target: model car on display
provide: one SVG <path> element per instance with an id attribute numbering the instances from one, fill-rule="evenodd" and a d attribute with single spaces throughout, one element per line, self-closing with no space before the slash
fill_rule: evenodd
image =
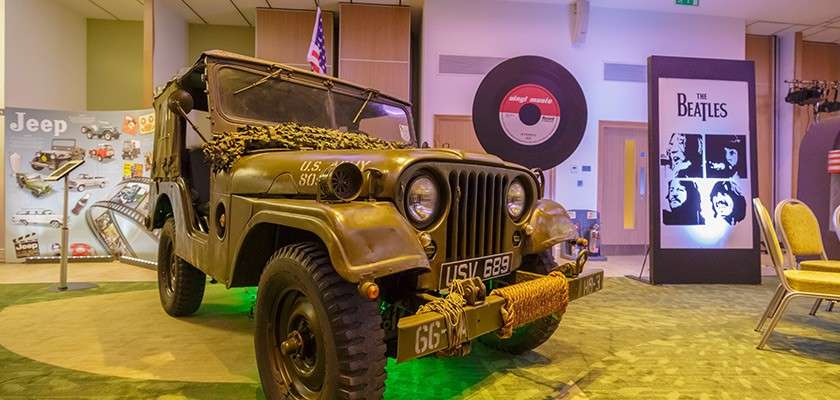
<path id="1" fill-rule="evenodd" d="M 471 154 L 459 150 L 419 148 L 409 104 L 390 96 L 341 80 L 258 59 L 219 51 L 208 51 L 191 68 L 167 83 L 155 97 L 156 126 L 148 229 L 161 229 L 158 256 L 158 284 L 162 307 L 172 316 L 188 316 L 200 308 L 207 275 L 229 287 L 257 286 L 255 348 L 261 383 L 267 398 L 381 398 L 384 391 L 386 356 L 401 362 L 432 354 L 461 355 L 469 352 L 471 340 L 479 339 L 497 349 L 518 355 L 545 342 L 557 328 L 568 301 L 601 290 L 603 271 L 581 272 L 586 256 L 558 267 L 550 253 L 553 245 L 577 239 L 572 221 L 563 206 L 543 197 L 543 174 L 486 154 Z M 188 117 L 192 109 L 209 113 L 211 131 L 201 131 Z M 185 146 L 201 137 L 206 143 L 194 149 Z"/>
<path id="2" fill-rule="evenodd" d="M 114 156 L 114 149 L 112 145 L 108 144 L 99 144 L 97 147 L 90 149 L 88 153 L 91 157 L 96 159 L 101 162 L 106 159 L 112 159 Z"/>
<path id="3" fill-rule="evenodd" d="M 87 204 L 91 196 L 90 193 L 86 193 L 78 200 L 74 206 L 71 211 L 74 215 L 78 215 L 81 211 Z"/>
<path id="4" fill-rule="evenodd" d="M 23 225 L 37 224 L 42 225 L 48 225 L 54 228 L 60 228 L 62 224 L 61 225 L 62 216 L 55 214 L 52 210 L 39 208 L 37 209 L 23 209 L 18 211 L 11 217 L 12 223 Z"/>
<path id="5" fill-rule="evenodd" d="M 133 160 L 140 156 L 141 151 L 140 144 L 139 140 L 128 140 L 124 141 L 122 153 L 122 159 Z"/>
<path id="6" fill-rule="evenodd" d="M 51 145 L 51 149 L 36 152 L 30 164 L 33 169 L 39 171 L 45 168 L 56 169 L 65 162 L 71 160 L 79 160 L 85 158 L 85 150 L 76 145 L 76 139 L 53 139 Z"/>
<path id="7" fill-rule="evenodd" d="M 69 247 L 70 251 L 69 256 L 74 257 L 78 257 L 91 256 L 96 255 L 96 251 L 89 244 L 85 243 L 71 243 Z M 54 243 L 51 247 L 52 255 L 56 256 L 60 256 L 61 252 L 61 243 Z"/>
<path id="8" fill-rule="evenodd" d="M 80 174 L 68 180 L 68 185 L 70 189 L 74 189 L 80 192 L 84 191 L 88 188 L 93 187 L 104 188 L 107 184 L 107 179 L 101 176 L 92 176 L 88 174 L 84 173 L 80 173 Z"/>
<path id="9" fill-rule="evenodd" d="M 81 127 L 81 133 L 85 135 L 89 139 L 96 139 L 113 140 L 119 139 L 120 133 L 118 129 L 107 122 L 101 121 L 100 120 L 99 125 L 85 125 Z"/>
<path id="10" fill-rule="evenodd" d="M 21 173 L 15 173 L 16 181 L 21 188 L 28 190 L 37 198 L 43 197 L 45 195 L 52 192 L 52 187 L 44 181 L 42 176 L 39 174 L 26 175 Z"/>

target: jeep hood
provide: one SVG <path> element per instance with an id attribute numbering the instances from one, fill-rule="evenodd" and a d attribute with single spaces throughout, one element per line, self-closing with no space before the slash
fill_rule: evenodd
<path id="1" fill-rule="evenodd" d="M 235 162 L 229 174 L 230 193 L 234 194 L 251 195 L 317 195 L 320 175 L 335 163 L 348 162 L 355 164 L 367 175 L 369 170 L 376 170 L 382 174 L 382 178 L 376 183 L 380 188 L 377 193 L 392 193 L 397 179 L 405 168 L 419 162 L 454 162 L 501 167 L 530 172 L 522 166 L 504 161 L 493 155 L 467 152 L 450 149 L 401 149 L 397 150 L 339 150 L 321 151 L 315 150 L 295 151 L 273 150 L 262 151 L 246 155 Z M 362 196 L 369 194 L 366 184 L 362 189 Z"/>

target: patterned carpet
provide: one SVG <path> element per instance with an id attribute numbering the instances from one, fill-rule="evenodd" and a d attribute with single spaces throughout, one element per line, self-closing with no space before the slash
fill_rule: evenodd
<path id="1" fill-rule="evenodd" d="M 754 348 L 760 335 L 752 331 L 757 317 L 771 297 L 776 282 L 770 280 L 759 286 L 711 285 L 651 286 L 623 278 L 607 278 L 603 291 L 572 303 L 556 335 L 535 351 L 515 358 L 475 344 L 473 354 L 464 358 L 427 358 L 398 365 L 389 362 L 386 399 L 762 399 L 837 399 L 840 392 L 840 312 L 820 312 L 815 318 L 807 315 L 810 301 L 795 301 L 769 342 L 769 350 L 759 351 Z M 181 399 L 263 399 L 258 383 L 208 383 L 126 378 L 82 371 L 35 361 L 0 346 L 0 399 L 96 398 Z M 109 283 L 87 292 L 51 293 L 44 284 L 0 285 L 0 320 L 18 306 L 76 297 L 135 292 L 139 295 L 157 296 L 153 283 Z M 192 324 L 209 324 L 212 329 L 226 329 L 212 317 L 221 309 L 212 296 Z M 228 293 L 226 302 L 239 305 L 222 309 L 247 314 L 247 298 L 242 291 L 223 292 L 215 285 L 207 293 Z M 144 316 L 131 312 L 110 311 L 115 319 L 135 319 L 141 327 Z M 60 324 L 45 326 L 41 322 L 36 329 L 56 330 L 72 340 L 75 331 L 63 331 Z M 239 316 L 237 331 L 253 322 Z M 238 345 L 244 355 L 254 350 L 244 342 Z M 0 336 L 16 334 L 14 327 L 0 332 Z M 161 346 L 179 346 L 162 337 Z M 127 338 L 144 333 L 125 332 Z"/>

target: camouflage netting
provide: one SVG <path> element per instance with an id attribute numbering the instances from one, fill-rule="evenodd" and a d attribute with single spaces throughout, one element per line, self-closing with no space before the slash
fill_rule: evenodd
<path id="1" fill-rule="evenodd" d="M 247 152 L 261 149 L 318 150 L 382 150 L 408 148 L 408 144 L 397 142 L 391 142 L 376 138 L 361 132 L 349 132 L 301 125 L 296 123 L 283 123 L 275 126 L 248 126 L 240 128 L 236 131 L 214 134 L 212 140 L 205 144 L 203 150 L 205 157 L 212 166 L 214 172 L 227 171 L 231 168 L 234 162 Z"/>

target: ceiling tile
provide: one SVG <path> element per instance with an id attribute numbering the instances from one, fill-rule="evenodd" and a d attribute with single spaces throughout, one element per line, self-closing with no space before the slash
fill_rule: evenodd
<path id="1" fill-rule="evenodd" d="M 803 35 L 804 40 L 820 42 L 834 42 L 840 39 L 840 29 L 836 28 L 822 28 L 825 30 L 814 30 L 811 34 Z"/>
<path id="2" fill-rule="evenodd" d="M 747 33 L 751 34 L 760 35 L 771 35 L 777 32 L 785 30 L 791 28 L 791 24 L 785 23 L 773 22 L 758 21 L 747 24 Z"/>
<path id="3" fill-rule="evenodd" d="M 86 18 L 105 19 L 115 19 L 110 15 L 87 0 L 56 0 L 62 5 Z"/>
<path id="4" fill-rule="evenodd" d="M 136 0 L 93 0 L 98 4 L 122 20 L 127 20 L 142 21 L 144 10 L 144 5 Z"/>
<path id="5" fill-rule="evenodd" d="M 230 0 L 187 0 L 192 7 L 198 13 L 211 24 L 218 25 L 232 25 L 247 26 L 248 24 L 238 12 Z"/>
<path id="6" fill-rule="evenodd" d="M 203 2 L 209 0 L 164 0 L 167 1 L 168 6 L 176 10 L 188 23 L 193 24 L 201 24 L 205 23 L 190 9 L 193 3 Z"/>

